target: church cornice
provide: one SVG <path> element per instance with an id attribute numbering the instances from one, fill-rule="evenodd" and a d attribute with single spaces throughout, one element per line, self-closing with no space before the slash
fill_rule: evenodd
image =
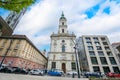
<path id="1" fill-rule="evenodd" d="M 59 33 L 61 34 L 53 34 L 49 37 L 76 37 L 76 35 L 74 34 L 70 34 L 62 33 L 64 34 Z"/>
<path id="2" fill-rule="evenodd" d="M 75 60 L 55 60 L 49 59 L 49 61 L 68 61 L 75 62 Z"/>
<path id="3" fill-rule="evenodd" d="M 74 54 L 74 52 L 49 52 L 51 55 L 51 53 L 54 54 Z"/>

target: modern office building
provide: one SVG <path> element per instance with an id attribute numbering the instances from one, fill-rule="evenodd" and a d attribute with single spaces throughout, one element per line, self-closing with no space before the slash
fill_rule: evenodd
<path id="1" fill-rule="evenodd" d="M 78 47 L 77 50 L 78 48 L 78 53 L 80 61 L 79 60 L 80 64 L 80 67 L 82 68 L 80 68 L 82 72 L 87 72 L 85 71 L 94 72 L 101 72 L 105 73 L 110 72 L 120 72 L 120 66 L 118 61 L 116 55 L 115 55 L 111 45 L 110 44 L 109 40 L 108 40 L 107 36 L 101 35 L 84 35 L 80 37 L 77 40 Z"/>
<path id="2" fill-rule="evenodd" d="M 6 22 L 10 27 L 14 32 L 14 30 L 22 17 L 25 13 L 26 11 L 26 9 L 24 9 L 19 12 L 19 13 L 12 11 L 10 13 L 6 18 L 5 20 Z"/>
<path id="3" fill-rule="evenodd" d="M 120 64 L 120 47 L 119 49 L 120 45 L 120 42 L 115 42 L 117 43 L 112 43 L 112 47 L 114 51 L 114 53 L 115 53 L 117 58 Z"/>
<path id="4" fill-rule="evenodd" d="M 1 36 L 0 39 L 0 61 L 2 61 L 3 60 L 3 65 L 4 64 L 8 65 L 6 66 L 15 67 L 26 68 L 26 69 L 30 68 L 29 69 L 41 68 L 40 69 L 46 68 L 47 63 L 47 59 L 34 45 L 25 35 L 14 35 L 10 36 Z M 5 57 L 4 61 L 3 59 L 4 57 L 5 55 Z"/>
<path id="5" fill-rule="evenodd" d="M 64 16 L 63 12 L 59 20 L 59 24 L 58 33 L 55 34 L 54 32 L 51 36 L 50 35 L 51 39 L 50 50 L 48 58 L 48 69 L 56 69 L 63 70 L 65 73 L 69 71 L 76 70 L 76 65 L 74 49 L 73 47 L 75 46 L 73 41 L 77 38 L 76 37 L 74 33 L 68 33 L 67 20 Z"/>

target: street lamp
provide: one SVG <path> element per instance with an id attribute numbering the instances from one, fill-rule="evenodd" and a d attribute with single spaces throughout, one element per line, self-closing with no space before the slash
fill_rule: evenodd
<path id="1" fill-rule="evenodd" d="M 8 47 L 6 51 L 0 64 L 0 68 L 1 67 L 7 55 L 8 51 L 9 51 L 12 44 L 12 39 L 10 39 L 10 45 Z"/>
<path id="2" fill-rule="evenodd" d="M 74 46 L 75 52 L 76 64 L 78 76 L 78 78 L 80 78 L 80 74 L 78 62 L 77 49 L 77 44 L 72 40 L 74 39 L 71 39 L 73 42 L 75 46 L 75 48 Z"/>

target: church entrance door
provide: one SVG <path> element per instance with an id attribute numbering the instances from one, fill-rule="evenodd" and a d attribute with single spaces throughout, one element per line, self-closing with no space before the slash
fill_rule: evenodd
<path id="1" fill-rule="evenodd" d="M 64 63 L 62 63 L 62 69 L 65 74 L 66 72 L 66 64 Z"/>

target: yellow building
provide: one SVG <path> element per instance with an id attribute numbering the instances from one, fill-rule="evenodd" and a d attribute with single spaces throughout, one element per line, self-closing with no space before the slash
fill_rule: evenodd
<path id="1" fill-rule="evenodd" d="M 25 35 L 13 35 L 11 36 L 1 36 L 0 39 L 0 61 L 4 60 L 3 59 L 3 57 L 6 53 L 6 55 L 5 59 L 3 63 L 9 66 L 14 67 L 18 67 L 22 68 L 31 69 L 39 68 L 41 69 L 46 68 L 47 63 L 47 59 L 34 45 Z"/>

